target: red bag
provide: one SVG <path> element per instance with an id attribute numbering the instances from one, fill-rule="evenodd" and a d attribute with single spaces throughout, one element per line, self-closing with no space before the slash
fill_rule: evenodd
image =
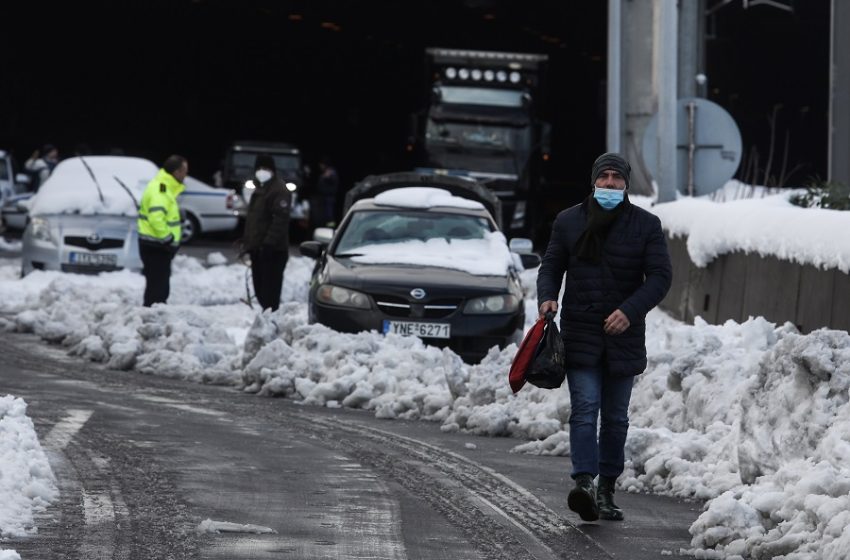
<path id="1" fill-rule="evenodd" d="M 526 382 L 526 373 L 530 368 L 533 361 L 536 356 L 536 351 L 543 337 L 545 328 L 547 321 L 545 317 L 541 317 L 535 323 L 522 340 L 511 366 L 509 374 L 509 383 L 513 392 L 516 393 L 523 387 Z"/>

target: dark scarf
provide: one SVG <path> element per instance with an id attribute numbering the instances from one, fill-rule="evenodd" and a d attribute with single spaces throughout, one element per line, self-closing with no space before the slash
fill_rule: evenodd
<path id="1" fill-rule="evenodd" d="M 586 205 L 588 216 L 586 228 L 579 237 L 573 249 L 579 259 L 596 264 L 601 262 L 604 243 L 611 226 L 630 204 L 627 193 L 624 193 L 624 201 L 611 210 L 606 210 L 601 207 L 592 194 L 587 198 Z"/>

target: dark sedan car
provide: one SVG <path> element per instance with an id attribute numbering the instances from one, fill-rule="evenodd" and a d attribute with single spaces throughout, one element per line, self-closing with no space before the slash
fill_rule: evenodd
<path id="1" fill-rule="evenodd" d="M 475 182 L 454 178 L 406 173 L 370 177 L 353 189 L 346 203 L 347 211 L 339 227 L 328 243 L 313 241 L 301 243 L 302 254 L 317 258 L 309 298 L 309 319 L 342 332 L 373 331 L 420 337 L 429 344 L 452 349 L 467 361 L 479 361 L 493 345 L 502 347 L 521 338 L 524 325 L 523 293 L 518 273 L 522 270 L 522 261 L 531 266 L 539 265 L 539 257 L 531 254 L 520 256 L 511 252 L 490 211 L 497 199 Z"/>

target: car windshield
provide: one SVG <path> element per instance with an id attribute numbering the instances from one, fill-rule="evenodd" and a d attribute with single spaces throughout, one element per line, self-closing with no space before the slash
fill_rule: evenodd
<path id="1" fill-rule="evenodd" d="M 453 169 L 476 169 L 484 172 L 518 174 L 522 163 L 530 156 L 530 130 L 526 127 L 510 127 L 479 125 L 463 123 L 440 122 L 428 120 L 425 139 L 432 166 Z"/>
<path id="2" fill-rule="evenodd" d="M 492 231 L 490 222 L 482 217 L 451 213 L 370 211 L 369 210 L 355 212 L 342 234 L 335 251 L 335 256 L 357 253 L 359 248 L 379 244 L 397 243 L 414 240 L 423 241 L 434 239 L 450 240 L 455 239 L 484 239 L 488 233 Z"/>
<path id="3" fill-rule="evenodd" d="M 245 178 L 253 175 L 257 152 L 234 151 L 231 155 L 230 167 L 232 176 Z M 288 154 L 272 154 L 279 176 L 285 179 L 292 179 L 296 178 L 300 171 L 300 156 Z"/>
<path id="4" fill-rule="evenodd" d="M 443 86 L 439 88 L 441 102 L 448 104 L 467 104 L 517 108 L 523 106 L 523 92 L 515 90 L 494 89 L 484 88 L 449 86 Z"/>

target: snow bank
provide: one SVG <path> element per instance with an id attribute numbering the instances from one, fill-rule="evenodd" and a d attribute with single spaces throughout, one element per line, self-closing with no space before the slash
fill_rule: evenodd
<path id="1" fill-rule="evenodd" d="M 739 251 L 777 258 L 828 269 L 835 268 L 850 274 L 850 236 L 842 234 L 850 228 L 850 212 L 815 208 L 802 208 L 793 205 L 787 200 L 794 191 L 782 194 L 733 200 L 726 202 L 715 202 L 707 198 L 683 198 L 674 202 L 658 204 L 648 209 L 659 216 L 670 235 L 688 237 L 687 246 L 690 257 L 697 266 L 704 267 L 719 255 Z"/>
<path id="2" fill-rule="evenodd" d="M 26 414 L 27 405 L 23 400 L 10 395 L 0 397 L 0 538 L 20 537 L 35 533 L 34 513 L 42 511 L 53 501 L 58 498 L 58 490 L 46 456 L 38 440 L 32 421 Z M 0 551 L 0 558 L 19 558 L 15 551 Z"/>

